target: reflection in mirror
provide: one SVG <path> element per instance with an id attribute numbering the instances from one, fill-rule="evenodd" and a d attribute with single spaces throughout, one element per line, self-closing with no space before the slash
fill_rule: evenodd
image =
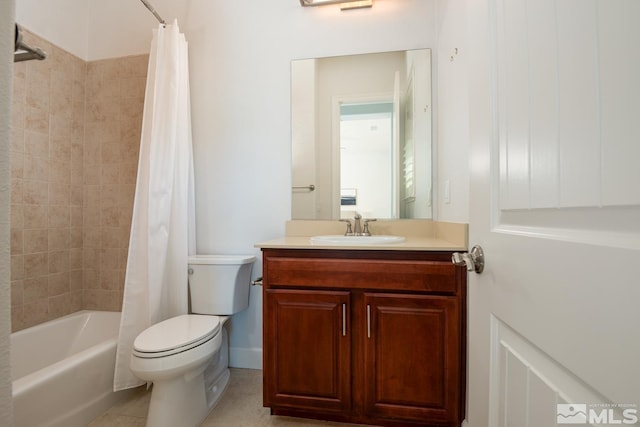
<path id="1" fill-rule="evenodd" d="M 431 69 L 429 49 L 368 54 L 292 61 L 292 219 L 329 219 L 352 218 L 357 212 L 366 218 L 431 218 Z"/>

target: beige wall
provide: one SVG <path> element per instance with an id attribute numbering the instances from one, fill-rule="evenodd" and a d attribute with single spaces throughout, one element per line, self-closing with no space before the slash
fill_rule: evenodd
<path id="1" fill-rule="evenodd" d="M 38 37 L 25 31 L 25 39 L 29 44 L 43 48 L 49 55 L 45 61 L 30 61 L 14 64 L 11 205 L 11 260 L 12 330 L 19 330 L 84 308 L 111 310 L 120 310 L 128 236 L 137 164 L 137 149 L 143 102 L 147 55 L 87 63 Z"/>

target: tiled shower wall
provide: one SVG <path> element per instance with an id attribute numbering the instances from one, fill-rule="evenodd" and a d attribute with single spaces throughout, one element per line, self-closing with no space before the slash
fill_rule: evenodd
<path id="1" fill-rule="evenodd" d="M 148 55 L 129 57 L 87 63 L 25 31 L 24 38 L 27 43 L 43 48 L 48 54 L 47 60 L 16 63 L 14 67 L 11 200 L 12 206 L 11 228 L 12 330 L 18 330 L 83 309 L 119 310 L 123 291 L 128 237 L 133 200 Z"/>
<path id="2" fill-rule="evenodd" d="M 117 311 L 121 309 L 127 254 L 135 188 L 148 56 L 144 55 L 91 62 L 87 64 L 84 154 L 84 202 L 83 251 L 84 261 L 83 308 Z"/>
<path id="3" fill-rule="evenodd" d="M 42 48 L 50 54 L 46 61 L 31 61 L 14 64 L 14 81 L 11 162 L 12 166 L 11 269 L 12 320 L 13 330 L 21 329 L 82 308 L 82 257 L 83 151 L 85 80 L 86 66 L 84 62 L 42 40 L 25 33 L 25 41 Z"/>

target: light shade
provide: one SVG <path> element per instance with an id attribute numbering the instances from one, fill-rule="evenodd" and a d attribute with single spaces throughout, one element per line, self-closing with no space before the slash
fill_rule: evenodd
<path id="1" fill-rule="evenodd" d="M 301 6 L 316 6 L 336 4 L 340 4 L 342 9 L 364 8 L 372 6 L 372 0 L 300 0 Z"/>

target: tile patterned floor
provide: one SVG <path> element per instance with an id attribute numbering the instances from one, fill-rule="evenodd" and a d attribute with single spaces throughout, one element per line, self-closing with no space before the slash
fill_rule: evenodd
<path id="1" fill-rule="evenodd" d="M 230 382 L 220 401 L 201 425 L 201 427 L 296 427 L 307 426 L 330 427 L 358 427 L 354 424 L 348 424 L 300 419 L 296 418 L 277 416 L 270 416 L 269 409 L 262 406 L 262 381 L 261 370 L 238 369 L 232 368 Z M 117 403 L 106 412 L 91 422 L 87 427 L 144 427 L 146 423 L 146 417 L 150 394 L 144 387 L 140 387 L 129 398 Z"/>

